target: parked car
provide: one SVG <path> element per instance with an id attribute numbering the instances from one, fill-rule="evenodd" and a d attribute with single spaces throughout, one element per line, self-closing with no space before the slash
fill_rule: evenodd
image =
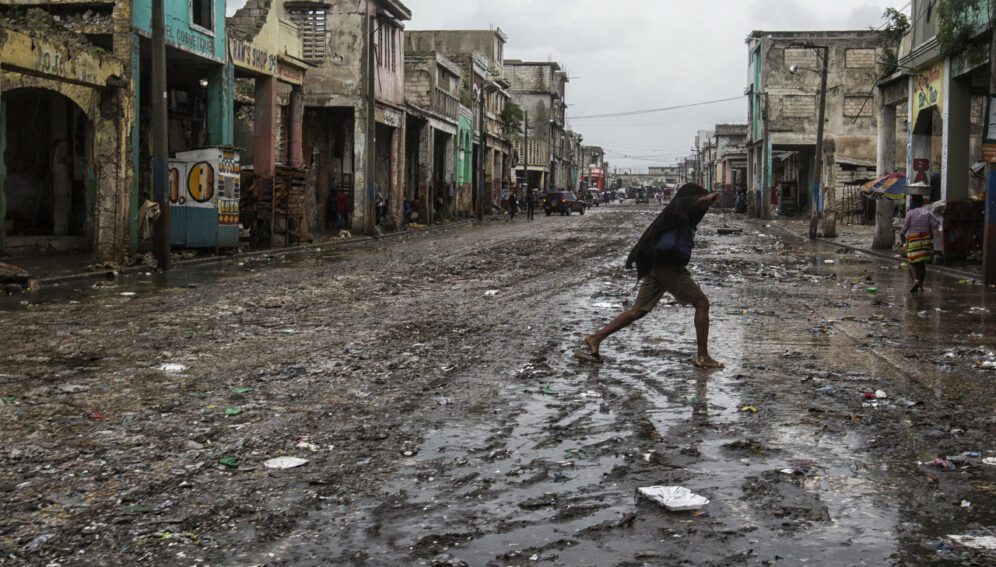
<path id="1" fill-rule="evenodd" d="M 635 191 L 635 203 L 639 204 L 642 203 L 649 203 L 648 193 L 645 189 L 641 188 Z"/>
<path id="2" fill-rule="evenodd" d="M 543 204 L 544 210 L 547 216 L 551 216 L 555 211 L 563 215 L 569 215 L 573 212 L 578 212 L 583 215 L 585 208 L 584 202 L 578 199 L 576 195 L 572 192 L 557 191 L 555 192 L 550 192 L 544 195 Z"/>

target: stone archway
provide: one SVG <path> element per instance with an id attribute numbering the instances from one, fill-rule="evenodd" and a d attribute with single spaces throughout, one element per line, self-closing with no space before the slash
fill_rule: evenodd
<path id="1" fill-rule="evenodd" d="M 65 251 L 89 248 L 94 202 L 87 164 L 91 149 L 93 131 L 91 119 L 79 104 L 64 94 L 46 88 L 25 86 L 3 91 L 2 98 L 5 111 L 3 153 L 5 206 L 3 224 L 7 249 L 17 255 L 17 247 Z"/>

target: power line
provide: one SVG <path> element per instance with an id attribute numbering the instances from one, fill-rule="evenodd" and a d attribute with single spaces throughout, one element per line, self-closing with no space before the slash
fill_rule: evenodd
<path id="1" fill-rule="evenodd" d="M 637 115 L 645 114 L 702 106 L 744 99 L 746 95 L 739 95 L 739 96 L 674 106 L 650 109 L 591 115 L 568 117 L 568 119 L 574 120 L 603 118 L 610 118 Z"/>

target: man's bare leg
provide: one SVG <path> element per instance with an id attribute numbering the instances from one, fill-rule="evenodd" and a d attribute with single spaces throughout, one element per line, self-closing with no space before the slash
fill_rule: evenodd
<path id="1" fill-rule="evenodd" d="M 589 348 L 592 354 L 598 354 L 600 343 L 609 336 L 625 328 L 646 315 L 644 312 L 631 308 L 621 313 L 601 329 L 592 335 L 585 337 L 584 341 Z"/>
<path id="2" fill-rule="evenodd" d="M 698 355 L 696 361 L 696 366 L 704 368 L 723 368 L 723 365 L 710 357 L 708 350 L 709 320 L 709 311 L 710 305 L 707 298 L 703 297 L 693 303 L 695 310 L 694 322 L 696 333 Z"/>

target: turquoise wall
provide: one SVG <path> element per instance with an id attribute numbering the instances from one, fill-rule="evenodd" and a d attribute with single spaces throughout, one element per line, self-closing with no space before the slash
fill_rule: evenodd
<path id="1" fill-rule="evenodd" d="M 191 52 L 207 55 L 219 60 L 226 60 L 225 0 L 214 0 L 214 31 L 213 36 L 190 27 L 190 2 L 182 0 L 164 0 L 166 37 L 167 41 Z M 135 28 L 147 34 L 151 34 L 152 0 L 133 0 L 133 24 Z"/>
<path id="2" fill-rule="evenodd" d="M 457 139 L 456 149 L 457 153 L 455 161 L 455 171 L 454 177 L 457 184 L 471 184 L 473 179 L 472 173 L 473 159 L 473 128 L 472 119 L 461 115 L 458 122 Z M 460 156 L 460 152 L 461 148 L 464 152 L 465 159 L 461 163 Z"/>

